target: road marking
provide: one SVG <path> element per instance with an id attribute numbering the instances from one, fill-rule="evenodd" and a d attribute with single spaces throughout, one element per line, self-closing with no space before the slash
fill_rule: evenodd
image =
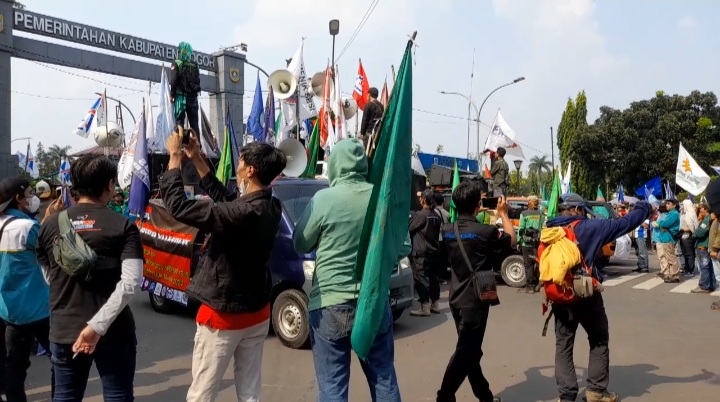
<path id="1" fill-rule="evenodd" d="M 684 294 L 690 293 L 692 289 L 694 289 L 698 287 L 699 280 L 700 279 L 697 278 L 693 279 L 689 279 L 677 286 L 670 290 L 670 292 L 677 293 L 686 293 Z"/>
<path id="2" fill-rule="evenodd" d="M 632 287 L 635 289 L 650 290 L 665 282 L 662 278 L 658 278 L 656 277 L 641 283 Z"/>
<path id="3" fill-rule="evenodd" d="M 634 279 L 648 275 L 647 273 L 633 273 L 635 274 L 630 274 L 607 280 L 601 284 L 605 287 L 609 287 L 616 286 Z"/>

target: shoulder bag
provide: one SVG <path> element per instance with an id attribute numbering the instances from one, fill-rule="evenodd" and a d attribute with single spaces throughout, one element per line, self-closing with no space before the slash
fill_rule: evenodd
<path id="1" fill-rule="evenodd" d="M 455 234 L 459 249 L 468 268 L 472 275 L 471 281 L 476 297 L 482 302 L 488 303 L 492 306 L 500 304 L 496 286 L 495 274 L 492 270 L 488 271 L 476 271 L 472 265 L 464 247 L 459 231 L 457 221 L 453 225 Z"/>

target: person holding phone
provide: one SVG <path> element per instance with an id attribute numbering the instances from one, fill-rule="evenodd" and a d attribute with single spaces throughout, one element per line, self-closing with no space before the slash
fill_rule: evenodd
<path id="1" fill-rule="evenodd" d="M 503 232 L 493 225 L 484 225 L 477 221 L 476 217 L 481 208 L 481 188 L 476 182 L 462 182 L 453 191 L 452 197 L 458 216 L 456 223 L 443 224 L 444 242 L 451 266 L 451 274 L 449 304 L 458 334 L 456 349 L 447 366 L 440 389 L 437 393 L 437 402 L 456 402 L 455 394 L 467 377 L 469 381 L 475 397 L 481 402 L 501 402 L 502 398 L 494 396 L 480 366 L 480 361 L 483 354 L 482 345 L 488 321 L 491 302 L 479 299 L 473 285 L 473 276 L 478 275 L 494 283 L 494 268 L 500 264 L 504 255 L 511 253 L 517 239 L 516 234 L 508 215 L 508 207 L 504 197 L 499 198 L 497 206 L 497 215 L 503 221 Z"/>

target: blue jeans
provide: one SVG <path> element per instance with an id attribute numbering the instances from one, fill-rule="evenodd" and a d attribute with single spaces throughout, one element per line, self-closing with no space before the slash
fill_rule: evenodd
<path id="1" fill-rule="evenodd" d="M 356 303 L 353 302 L 310 311 L 311 341 L 315 368 L 318 384 L 318 402 L 348 402 L 351 359 L 351 333 L 355 319 Z M 372 402 L 400 402 L 401 400 L 394 364 L 394 344 L 391 309 L 388 305 L 377 335 L 366 360 L 360 362 L 370 388 Z"/>
<path id="2" fill-rule="evenodd" d="M 636 238 L 636 242 L 638 253 L 638 261 L 637 266 L 639 271 L 648 272 L 648 253 L 646 239 L 644 238 Z"/>
<path id="3" fill-rule="evenodd" d="M 699 286 L 702 289 L 713 291 L 716 289 L 717 285 L 716 279 L 714 274 L 713 265 L 709 255 L 709 250 L 704 250 L 699 249 L 695 251 L 698 263 L 700 275 Z"/>
<path id="4" fill-rule="evenodd" d="M 72 344 L 64 344 L 50 343 L 50 349 L 55 379 L 55 389 L 52 402 L 79 402 L 83 400 L 88 380 L 90 369 L 94 361 L 102 383 L 104 402 L 130 402 L 134 401 L 133 385 L 136 363 L 136 349 L 137 345 L 136 336 L 119 339 L 115 338 L 101 338 L 94 353 L 90 355 L 80 353 L 73 360 Z"/>

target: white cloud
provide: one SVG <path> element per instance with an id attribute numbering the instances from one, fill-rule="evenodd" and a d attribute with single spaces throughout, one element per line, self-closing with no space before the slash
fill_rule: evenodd
<path id="1" fill-rule="evenodd" d="M 686 16 L 682 18 L 677 22 L 677 26 L 682 29 L 688 30 L 692 30 L 697 28 L 698 27 L 698 23 L 694 16 Z"/>

